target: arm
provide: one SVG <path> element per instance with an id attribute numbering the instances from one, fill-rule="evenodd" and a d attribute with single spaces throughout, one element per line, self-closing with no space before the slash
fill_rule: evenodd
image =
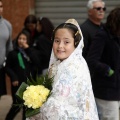
<path id="1" fill-rule="evenodd" d="M 40 55 L 39 51 L 33 48 L 29 48 L 31 47 L 25 49 L 26 54 L 30 57 L 31 62 L 36 66 L 38 67 L 39 66 L 40 68 L 41 64 L 41 58 L 39 57 Z"/>
<path id="2" fill-rule="evenodd" d="M 102 57 L 106 57 L 104 53 L 106 52 L 104 51 L 106 46 L 106 44 L 108 37 L 106 33 L 104 32 L 106 31 L 100 30 L 96 35 L 91 45 L 89 52 L 88 51 L 87 62 L 89 67 L 92 72 L 97 73 L 104 76 L 108 71 L 110 67 L 110 66 L 101 61 Z"/>
<path id="3" fill-rule="evenodd" d="M 40 52 L 34 48 L 29 46 L 27 43 L 23 43 L 23 47 L 26 53 L 29 57 L 32 63 L 36 66 L 40 68 L 41 64 L 41 58 L 38 56 L 40 56 Z"/>
<path id="4" fill-rule="evenodd" d="M 84 46 L 83 49 L 83 53 L 82 53 L 84 58 L 86 59 L 86 57 L 88 53 L 90 43 L 90 39 L 88 38 L 90 38 L 89 33 L 87 29 L 88 28 L 85 28 L 81 26 L 81 28 L 83 35 Z"/>
<path id="5" fill-rule="evenodd" d="M 6 44 L 6 55 L 12 50 L 13 50 L 12 37 L 12 26 L 8 21 L 4 19 L 4 21 L 9 31 L 9 36 L 8 40 Z"/>
<path id="6" fill-rule="evenodd" d="M 8 55 L 7 57 L 5 69 L 7 74 L 10 76 L 12 82 L 19 80 L 18 79 L 18 78 L 13 69 L 15 66 L 15 64 L 16 60 L 15 62 L 17 55 L 15 54 L 16 53 L 11 51 Z"/>

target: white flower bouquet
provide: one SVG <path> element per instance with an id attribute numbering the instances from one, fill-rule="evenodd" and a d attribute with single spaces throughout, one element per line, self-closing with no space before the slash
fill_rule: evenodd
<path id="1" fill-rule="evenodd" d="M 27 80 L 27 83 L 23 82 L 19 88 L 16 93 L 16 95 L 18 99 L 18 104 L 15 105 L 19 105 L 17 106 L 21 107 L 25 106 L 26 108 L 26 114 L 25 112 L 26 118 L 29 117 L 30 117 L 39 113 L 40 109 L 40 108 L 50 95 L 51 94 L 52 86 L 53 78 L 49 78 L 48 75 L 44 75 L 46 76 L 40 76 L 35 79 L 37 80 L 30 79 L 32 80 Z"/>

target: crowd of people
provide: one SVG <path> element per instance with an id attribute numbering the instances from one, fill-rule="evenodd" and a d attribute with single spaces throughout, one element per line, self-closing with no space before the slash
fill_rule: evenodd
<path id="1" fill-rule="evenodd" d="M 13 50 L 8 53 L 6 63 L 5 69 L 8 76 L 10 77 L 11 81 L 11 86 L 12 98 L 13 102 L 11 108 L 8 113 L 5 119 L 6 120 L 13 120 L 17 113 L 20 111 L 19 106 L 14 106 L 15 103 L 16 105 L 16 95 L 15 95 L 22 82 L 27 82 L 27 79 L 31 79 L 31 75 L 35 80 L 37 76 L 48 73 L 47 72 L 47 68 L 48 69 L 51 52 L 52 48 L 52 44 L 53 42 L 50 37 L 54 29 L 54 27 L 52 23 L 48 18 L 44 17 L 40 19 L 40 18 L 37 19 L 35 15 L 28 15 L 25 20 L 23 29 L 22 30 L 18 35 L 16 39 L 13 42 Z M 23 106 L 23 120 L 25 120 L 25 109 Z"/>
<path id="2" fill-rule="evenodd" d="M 34 15 L 29 15 L 25 18 L 23 28 L 14 40 L 12 40 L 12 26 L 9 21 L 5 19 L 2 15 L 3 9 L 3 5 L 2 0 L 0 0 L 0 49 L 1 53 L 0 58 L 0 96 L 5 95 L 6 91 L 5 75 L 7 74 L 11 81 L 11 88 L 12 104 L 10 109 L 6 116 L 5 120 L 13 120 L 17 114 L 20 110 L 18 106 L 14 106 L 16 103 L 16 92 L 20 86 L 22 82 L 26 82 L 27 80 L 32 78 L 36 79 L 36 76 L 48 74 L 49 76 L 54 78 L 52 86 L 51 94 L 47 100 L 40 109 L 40 113 L 34 116 L 27 118 L 25 116 L 25 106 L 23 109 L 22 120 L 119 120 L 120 98 L 120 67 L 119 63 L 120 59 L 120 7 L 114 8 L 108 15 L 105 23 L 102 23 L 105 14 L 106 8 L 105 2 L 102 0 L 88 0 L 87 6 L 88 12 L 88 18 L 80 26 L 74 18 L 70 19 L 54 28 L 54 26 L 50 19 L 46 17 L 40 17 L 38 18 Z"/>

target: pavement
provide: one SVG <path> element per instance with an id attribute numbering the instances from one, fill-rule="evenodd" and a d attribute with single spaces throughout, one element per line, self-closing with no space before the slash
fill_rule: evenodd
<path id="1" fill-rule="evenodd" d="M 12 102 L 12 100 L 11 95 L 5 95 L 1 97 L 0 102 L 0 120 L 5 120 L 5 117 L 9 110 L 11 106 Z M 22 109 L 17 115 L 14 120 L 22 120 Z"/>

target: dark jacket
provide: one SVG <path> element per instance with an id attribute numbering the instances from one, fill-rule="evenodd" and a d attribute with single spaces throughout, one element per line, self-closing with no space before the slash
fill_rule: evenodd
<path id="1" fill-rule="evenodd" d="M 25 67 L 25 69 L 22 68 L 19 63 L 18 57 L 18 53 L 20 53 L 20 51 L 17 49 L 14 50 L 9 53 L 7 59 L 6 64 L 6 68 L 5 66 L 7 74 L 10 76 L 12 82 L 17 80 L 21 83 L 22 82 L 26 82 L 27 78 L 31 78 L 30 77 L 31 74 L 34 78 L 35 77 L 37 69 L 38 63 L 39 65 L 39 60 L 35 50 L 32 48 L 28 48 L 24 50 L 26 51 L 25 52 L 29 58 L 29 60 L 25 58 L 23 54 L 21 53 L 22 57 Z"/>
<path id="2" fill-rule="evenodd" d="M 39 60 L 41 65 L 38 66 L 40 66 L 39 69 L 39 73 L 42 73 L 42 70 L 47 69 L 49 65 L 50 57 L 52 49 L 53 41 L 48 39 L 44 34 L 40 34 L 37 39 L 33 45 L 35 49 L 39 51 L 39 55 L 37 56 L 39 56 Z"/>
<path id="3" fill-rule="evenodd" d="M 88 52 L 90 48 L 92 42 L 95 36 L 95 35 L 99 29 L 101 29 L 103 24 L 101 22 L 101 25 L 97 25 L 92 22 L 91 20 L 87 19 L 83 24 L 82 23 L 80 27 L 81 27 L 82 34 L 83 32 L 83 36 L 84 40 L 83 38 L 84 42 L 83 55 L 83 57 L 86 59 Z"/>
<path id="4" fill-rule="evenodd" d="M 110 33 L 106 28 L 105 26 L 104 28 L 99 31 L 96 35 L 91 45 L 91 47 L 88 54 L 87 58 L 87 62 L 90 69 L 91 73 L 93 88 L 94 93 L 95 97 L 106 100 L 120 100 L 120 38 L 111 34 Z M 114 70 L 114 74 L 110 77 L 108 75 L 108 70 L 110 69 Z"/>

